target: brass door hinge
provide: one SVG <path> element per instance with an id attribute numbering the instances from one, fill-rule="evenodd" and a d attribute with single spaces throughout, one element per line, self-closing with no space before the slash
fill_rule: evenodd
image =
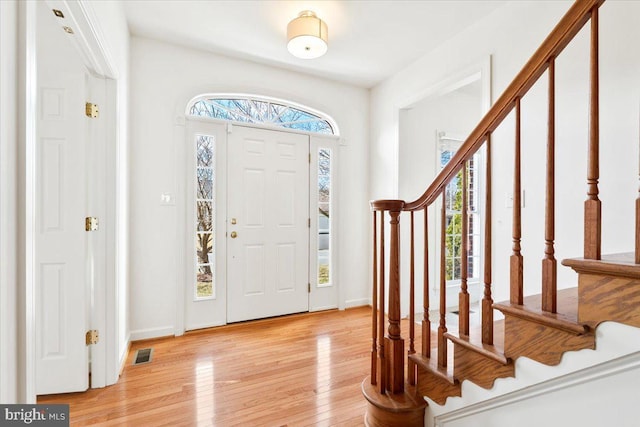
<path id="1" fill-rule="evenodd" d="M 97 344 L 99 341 L 99 337 L 98 330 L 90 330 L 86 332 L 86 343 L 87 347 L 88 345 Z"/>
<path id="2" fill-rule="evenodd" d="M 99 117 L 99 113 L 98 106 L 95 104 L 88 102 L 86 102 L 85 107 L 85 113 L 87 117 L 92 118 L 97 118 Z"/>
<path id="3" fill-rule="evenodd" d="M 98 218 L 94 217 L 86 217 L 85 220 L 85 230 L 88 231 L 94 231 L 98 230 Z"/>

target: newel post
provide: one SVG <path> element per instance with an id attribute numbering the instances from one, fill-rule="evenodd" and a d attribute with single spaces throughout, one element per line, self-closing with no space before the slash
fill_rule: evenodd
<path id="1" fill-rule="evenodd" d="M 381 389 L 382 392 L 387 391 L 393 394 L 404 392 L 405 375 L 404 365 L 405 361 L 404 340 L 401 335 L 400 282 L 400 215 L 404 206 L 404 202 L 400 200 L 379 200 L 371 203 L 372 209 L 376 211 L 388 212 L 390 220 L 389 238 L 387 246 L 389 250 L 388 254 L 387 271 L 386 278 L 384 273 L 380 274 L 380 298 L 378 299 L 380 306 L 379 312 L 384 313 L 384 289 L 387 284 L 388 306 L 387 312 L 388 318 L 388 325 L 383 341 L 383 354 L 378 356 L 379 368 L 378 376 L 385 379 L 384 384 Z M 382 250 L 381 271 L 384 272 L 384 247 Z M 384 236 L 381 236 L 381 241 L 384 242 Z M 385 329 L 380 325 L 381 332 Z"/>
<path id="2" fill-rule="evenodd" d="M 389 324 L 387 334 L 385 338 L 385 348 L 387 353 L 389 389 L 390 393 L 401 393 L 404 389 L 404 341 L 401 336 L 400 317 L 400 250 L 399 252 L 400 238 L 399 230 L 400 226 L 399 221 L 400 210 L 396 211 L 390 211 L 390 255 L 389 262 L 389 299 L 388 320 Z"/>

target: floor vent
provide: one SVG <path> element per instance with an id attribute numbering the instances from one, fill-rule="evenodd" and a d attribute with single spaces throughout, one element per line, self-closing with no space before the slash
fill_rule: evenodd
<path id="1" fill-rule="evenodd" d="M 136 365 L 143 364 L 151 362 L 153 349 L 151 348 L 146 348 L 144 349 L 140 349 L 136 351 L 136 355 L 134 360 L 133 365 Z"/>

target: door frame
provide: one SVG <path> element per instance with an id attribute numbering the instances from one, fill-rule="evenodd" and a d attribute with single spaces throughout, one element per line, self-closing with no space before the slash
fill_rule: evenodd
<path id="1" fill-rule="evenodd" d="M 176 168 L 176 202 L 178 206 L 176 218 L 176 234 L 178 245 L 176 260 L 177 267 L 176 280 L 176 317 L 175 336 L 183 335 L 186 331 L 186 292 L 191 280 L 188 262 L 193 250 L 193 242 L 189 238 L 185 228 L 188 224 L 186 207 L 188 183 L 187 170 L 188 164 L 186 144 L 191 143 L 190 129 L 197 128 L 199 124 L 225 126 L 222 154 L 227 155 L 228 133 L 232 132 L 235 126 L 308 135 L 311 153 L 321 147 L 331 148 L 335 159 L 332 163 L 331 179 L 337 184 L 332 187 L 335 204 L 333 210 L 336 219 L 331 223 L 332 244 L 335 249 L 331 251 L 331 264 L 334 270 L 332 274 L 334 281 L 331 287 L 317 287 L 317 280 L 312 277 L 311 268 L 317 264 L 312 258 L 316 255 L 317 239 L 310 231 L 309 246 L 309 278 L 311 289 L 309 296 L 309 312 L 338 308 L 340 307 L 340 296 L 338 256 L 338 210 L 339 196 L 337 180 L 339 175 L 338 171 L 340 136 L 301 131 L 272 126 L 247 123 L 239 123 L 204 117 L 177 115 L 174 124 L 174 132 Z M 318 175 L 311 170 L 313 161 L 310 165 L 310 189 L 309 196 L 311 225 L 310 230 L 317 228 L 317 219 L 311 213 L 315 205 L 310 198 L 318 191 L 311 188 L 312 178 Z M 226 305 L 226 261 L 222 265 L 218 264 L 217 268 L 224 268 L 224 308 L 225 312 L 224 321 L 220 319 L 209 326 L 219 326 L 227 324 Z M 226 200 L 225 198 L 222 221 L 216 220 L 216 227 L 223 223 L 225 228 L 219 228 L 219 232 L 226 236 L 227 229 Z M 226 166 L 224 172 L 225 176 L 221 182 L 226 182 Z M 314 304 L 311 298 L 318 298 L 318 302 Z M 222 163 L 226 165 L 227 160 L 225 156 Z M 227 186 L 222 192 L 226 196 Z M 224 246 L 226 258 L 226 242 Z"/>
<path id="2" fill-rule="evenodd" d="M 43 7 L 41 2 L 18 2 L 18 130 L 18 219 L 17 234 L 24 237 L 18 241 L 18 335 L 24 338 L 18 340 L 18 355 L 24 355 L 24 364 L 19 365 L 17 383 L 19 391 L 17 400 L 24 403 L 36 403 L 35 309 L 36 289 L 34 277 L 35 259 L 34 247 L 36 224 L 36 145 L 38 104 L 37 57 L 36 42 L 39 25 L 37 21 L 37 7 Z M 117 381 L 120 367 L 117 340 L 118 302 L 115 283 L 119 248 L 116 244 L 117 226 L 115 209 L 122 197 L 116 186 L 117 153 L 117 122 L 116 89 L 118 78 L 109 53 L 106 49 L 106 41 L 92 9 L 83 1 L 46 0 L 44 7 L 55 8 L 63 11 L 77 36 L 73 38 L 73 43 L 88 70 L 106 81 L 106 105 L 101 106 L 101 113 L 105 118 L 106 123 L 103 137 L 114 144 L 107 145 L 106 160 L 105 205 L 111 207 L 105 211 L 104 223 L 106 227 L 105 280 L 98 280 L 94 289 L 95 302 L 93 307 L 98 315 L 92 317 L 89 328 L 101 330 L 102 345 L 97 347 L 91 363 L 96 370 L 96 376 L 92 376 L 92 388 L 113 384 Z"/>

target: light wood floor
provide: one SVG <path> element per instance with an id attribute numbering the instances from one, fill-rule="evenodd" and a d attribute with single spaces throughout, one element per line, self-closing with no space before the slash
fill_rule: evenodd
<path id="1" fill-rule="evenodd" d="M 152 340 L 133 343 L 126 366 L 117 384 L 103 389 L 95 389 L 82 393 L 48 396 L 39 399 L 39 403 L 70 403 L 71 425 L 184 426 L 363 426 L 365 403 L 359 385 L 369 373 L 371 308 L 365 307 L 349 310 L 297 315 L 233 325 L 185 334 L 181 337 Z M 153 361 L 148 364 L 132 366 L 135 349 L 153 347 Z"/>

